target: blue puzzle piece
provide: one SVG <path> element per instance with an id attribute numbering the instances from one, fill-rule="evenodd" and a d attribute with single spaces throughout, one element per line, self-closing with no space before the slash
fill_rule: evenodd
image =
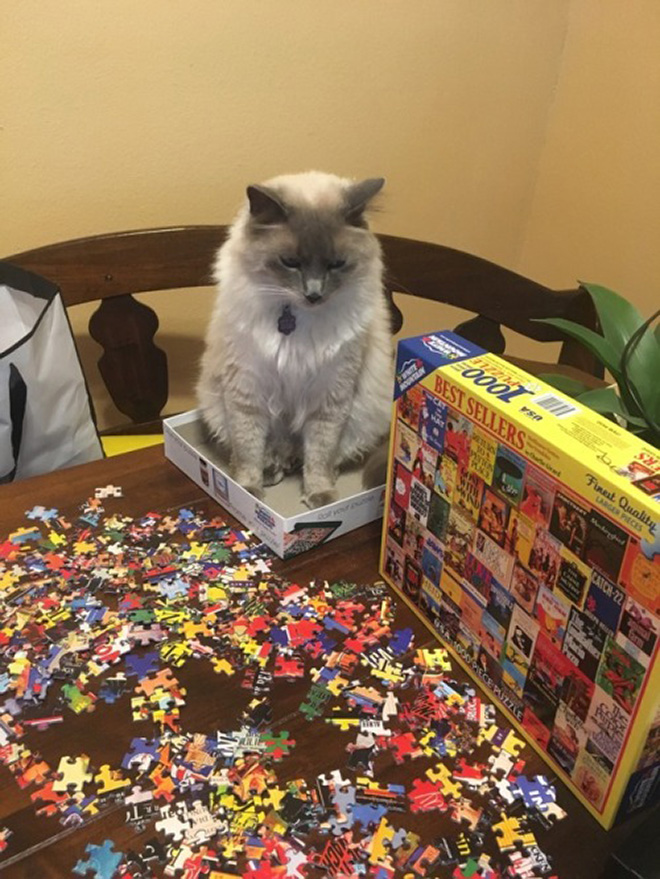
<path id="1" fill-rule="evenodd" d="M 160 667 L 160 658 L 158 653 L 154 652 L 149 652 L 141 655 L 133 653 L 129 654 L 125 657 L 125 673 L 127 677 L 136 676 L 140 679 L 144 678 L 158 671 Z"/>
<path id="2" fill-rule="evenodd" d="M 13 533 L 9 537 L 10 542 L 16 546 L 31 540 L 38 540 L 41 536 L 41 532 L 38 527 L 34 528 L 25 528 Z"/>
<path id="3" fill-rule="evenodd" d="M 387 646 L 395 656 L 401 656 L 407 652 L 411 645 L 414 637 L 412 628 L 406 628 L 395 631 L 392 638 Z"/>
<path id="4" fill-rule="evenodd" d="M 308 612 L 309 608 L 306 606 L 292 604 L 288 604 L 286 608 L 287 614 L 295 618 L 298 618 L 308 616 Z"/>
<path id="5" fill-rule="evenodd" d="M 85 594 L 78 596 L 74 596 L 69 603 L 69 607 L 74 611 L 85 610 L 94 607 L 103 607 L 102 602 L 97 598 Z"/>
<path id="6" fill-rule="evenodd" d="M 144 762 L 148 763 L 157 761 L 160 747 L 159 742 L 141 737 L 132 738 L 130 751 L 125 754 L 121 764 L 122 768 L 129 770 L 134 762 Z"/>
<path id="7" fill-rule="evenodd" d="M 168 579 L 160 581 L 159 586 L 161 593 L 166 596 L 167 599 L 171 601 L 177 597 L 183 596 L 187 595 L 188 589 L 188 584 L 180 578 L 175 579 Z"/>
<path id="8" fill-rule="evenodd" d="M 112 704 L 121 698 L 126 688 L 126 681 L 119 678 L 110 678 L 102 682 L 98 694 L 99 698 L 108 704 Z"/>
<path id="9" fill-rule="evenodd" d="M 96 625 L 101 623 L 107 611 L 106 607 L 100 606 L 102 607 L 90 607 L 86 609 L 82 621 L 91 626 Z"/>
<path id="10" fill-rule="evenodd" d="M 22 565 L 32 573 L 43 573 L 48 571 L 48 567 L 44 561 L 37 556 L 32 555 L 28 555 L 21 558 Z"/>
<path id="11" fill-rule="evenodd" d="M 335 620 L 332 616 L 328 615 L 323 618 L 322 622 L 325 628 L 330 631 L 334 630 L 338 631 L 342 634 L 348 634 L 349 628 Z"/>
<path id="12" fill-rule="evenodd" d="M 270 639 L 272 643 L 277 644 L 281 646 L 287 646 L 289 642 L 289 636 L 284 628 L 279 628 L 275 627 L 270 630 L 269 635 Z"/>
<path id="13" fill-rule="evenodd" d="M 346 787 L 336 787 L 332 796 L 335 806 L 339 814 L 347 817 L 347 827 L 352 826 L 353 818 L 352 813 L 356 803 L 355 796 L 355 788 L 350 785 Z"/>
<path id="14" fill-rule="evenodd" d="M 353 822 L 361 824 L 363 828 L 370 827 L 374 827 L 379 824 L 382 817 L 386 814 L 388 810 L 386 806 L 377 804 L 358 803 L 353 806 L 352 813 Z"/>
<path id="15" fill-rule="evenodd" d="M 322 648 L 325 653 L 330 653 L 336 648 L 337 644 L 335 640 L 330 636 L 328 632 L 322 631 L 317 635 L 316 640 L 320 644 Z"/>
<path id="16" fill-rule="evenodd" d="M 32 520 L 38 519 L 45 522 L 58 516 L 58 510 L 54 508 L 47 509 L 41 505 L 35 507 L 25 513 L 26 517 Z"/>
<path id="17" fill-rule="evenodd" d="M 552 804 L 556 801 L 556 793 L 555 788 L 551 785 L 546 777 L 538 775 L 531 778 L 521 776 L 517 777 L 513 786 L 519 793 L 522 798 L 525 805 L 528 809 L 538 809 L 542 811 L 548 806 Z"/>
<path id="18" fill-rule="evenodd" d="M 73 868 L 73 872 L 80 876 L 86 876 L 90 874 L 97 879 L 112 879 L 122 860 L 122 853 L 113 851 L 113 841 L 105 840 L 102 845 L 87 844 L 86 848 L 87 858 L 79 860 Z"/>

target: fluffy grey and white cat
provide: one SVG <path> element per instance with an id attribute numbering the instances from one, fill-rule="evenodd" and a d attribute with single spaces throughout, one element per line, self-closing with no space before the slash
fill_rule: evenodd
<path id="1" fill-rule="evenodd" d="M 233 478 L 259 497 L 264 487 L 303 465 L 303 500 L 312 509 L 336 500 L 335 479 L 340 466 L 359 461 L 382 441 L 389 429 L 393 372 L 393 351 L 388 307 L 382 289 L 382 263 L 379 243 L 367 225 L 364 212 L 385 181 L 378 178 L 358 182 L 319 172 L 280 176 L 247 188 L 247 198 L 217 256 L 214 275 L 219 287 L 208 331 L 197 392 L 202 417 L 213 439 L 229 453 Z"/>

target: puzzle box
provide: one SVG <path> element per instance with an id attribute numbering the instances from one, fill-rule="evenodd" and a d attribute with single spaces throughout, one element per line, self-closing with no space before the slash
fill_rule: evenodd
<path id="1" fill-rule="evenodd" d="M 660 664 L 657 660 L 660 628 L 660 453 L 631 434 L 503 360 L 452 334 L 443 331 L 399 343 L 381 560 L 381 575 L 413 604 L 471 674 L 496 698 L 511 718 L 604 827 L 655 801 L 660 793 Z"/>
<path id="2" fill-rule="evenodd" d="M 204 439 L 196 410 L 164 419 L 165 456 L 239 521 L 249 528 L 281 558 L 290 558 L 383 516 L 384 486 L 368 490 L 362 489 L 362 475 L 360 469 L 341 473 L 337 481 L 340 498 L 337 502 L 315 510 L 309 510 L 302 504 L 300 475 L 288 476 L 277 485 L 267 487 L 262 501 L 258 500 L 230 477 L 226 471 L 226 463 L 219 458 L 216 450 Z"/>

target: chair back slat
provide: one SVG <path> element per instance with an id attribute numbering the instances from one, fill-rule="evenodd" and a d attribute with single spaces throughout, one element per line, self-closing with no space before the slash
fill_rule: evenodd
<path id="1" fill-rule="evenodd" d="M 598 326 L 596 313 L 590 296 L 584 289 L 554 290 L 475 255 L 437 244 L 385 235 L 380 235 L 386 267 L 386 286 L 390 300 L 392 291 L 407 293 L 414 296 L 466 309 L 499 325 L 507 327 L 529 338 L 542 342 L 559 341 L 563 342 L 559 362 L 574 366 L 595 376 L 602 377 L 602 366 L 585 348 L 550 325 L 536 322 L 537 317 L 561 317 L 573 320 L 595 330 Z M 469 340 L 502 354 L 504 348 L 494 348 L 494 341 L 499 335 L 482 320 L 460 324 Z M 400 319 L 394 314 L 394 327 L 399 330 Z"/>
<path id="2" fill-rule="evenodd" d="M 227 226 L 202 225 L 119 232 L 53 244 L 7 257 L 7 261 L 56 282 L 67 306 L 100 300 L 101 304 L 90 320 L 90 333 L 105 349 L 98 366 L 115 405 L 134 423 L 137 433 L 141 424 L 158 420 L 167 400 L 168 376 L 166 356 L 153 339 L 158 322 L 153 310 L 132 298 L 133 293 L 212 285 L 212 269 L 215 253 L 227 234 Z M 417 297 L 462 308 L 475 313 L 475 318 L 460 323 L 459 331 L 472 341 L 498 353 L 504 352 L 503 326 L 539 341 L 563 341 L 559 362 L 570 365 L 596 376 L 602 376 L 602 367 L 587 350 L 552 327 L 535 321 L 540 317 L 566 317 L 596 330 L 597 318 L 589 295 L 582 289 L 555 291 L 477 256 L 437 244 L 379 234 L 386 266 L 385 292 L 391 307 L 393 331 L 399 330 L 404 319 L 392 297 L 393 292 L 407 293 Z"/>
<path id="3" fill-rule="evenodd" d="M 8 257 L 7 261 L 55 281 L 61 289 L 64 302 L 68 306 L 131 293 L 212 285 L 212 266 L 215 253 L 225 237 L 227 226 L 189 226 L 124 232 L 73 240 L 47 246 Z"/>

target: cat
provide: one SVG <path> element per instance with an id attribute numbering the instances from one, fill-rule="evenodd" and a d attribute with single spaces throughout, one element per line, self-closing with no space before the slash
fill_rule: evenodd
<path id="1" fill-rule="evenodd" d="M 253 494 L 261 498 L 265 486 L 302 467 L 303 501 L 311 509 L 331 503 L 337 498 L 335 483 L 339 468 L 362 459 L 380 445 L 389 432 L 393 379 L 393 349 L 389 312 L 382 285 L 383 266 L 379 241 L 369 229 L 364 213 L 385 182 L 381 177 L 358 182 L 314 171 L 276 177 L 262 184 L 247 186 L 247 198 L 217 255 L 214 274 L 218 287 L 196 389 L 201 418 L 212 440 L 229 454 L 231 476 Z"/>

